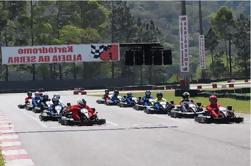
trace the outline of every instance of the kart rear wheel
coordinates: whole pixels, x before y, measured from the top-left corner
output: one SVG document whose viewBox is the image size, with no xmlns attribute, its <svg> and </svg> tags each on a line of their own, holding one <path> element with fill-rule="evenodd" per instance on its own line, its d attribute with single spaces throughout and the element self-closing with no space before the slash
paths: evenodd
<svg viewBox="0 0 251 166">
<path fill-rule="evenodd" d="M 18 107 L 20 109 L 24 109 L 25 107 L 25 105 L 19 104 Z"/>
<path fill-rule="evenodd" d="M 69 125 L 68 121 L 66 120 L 62 120 L 61 118 L 57 121 L 62 125 Z"/>
</svg>

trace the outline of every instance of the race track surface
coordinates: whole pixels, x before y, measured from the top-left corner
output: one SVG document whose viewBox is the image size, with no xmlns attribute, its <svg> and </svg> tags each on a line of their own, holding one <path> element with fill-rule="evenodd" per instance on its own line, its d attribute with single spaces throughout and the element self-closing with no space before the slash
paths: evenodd
<svg viewBox="0 0 251 166">
<path fill-rule="evenodd" d="M 75 126 L 63 126 L 56 122 L 41 122 L 38 117 L 40 115 L 24 110 L 18 110 L 17 105 L 23 103 L 25 93 L 19 93 L 17 94 L 0 94 L 0 112 L 6 115 L 13 124 L 22 144 L 32 159 L 36 166 L 130 166 L 238 166 L 250 166 L 250 119 L 249 115 L 240 114 L 245 118 L 244 123 L 238 124 L 201 124 L 197 123 L 192 119 L 173 119 L 166 115 L 149 115 L 131 108 L 120 108 L 116 106 L 111 106 L 99 105 L 95 102 L 98 97 L 90 96 L 84 96 L 90 106 L 96 108 L 100 118 L 106 118 L 107 124 L 99 126 L 83 126 L 79 127 Z M 79 95 L 72 95 L 72 91 L 61 91 L 56 93 L 60 94 L 62 101 L 74 103 L 83 96 Z M 56 92 L 48 92 L 49 96 Z"/>
</svg>

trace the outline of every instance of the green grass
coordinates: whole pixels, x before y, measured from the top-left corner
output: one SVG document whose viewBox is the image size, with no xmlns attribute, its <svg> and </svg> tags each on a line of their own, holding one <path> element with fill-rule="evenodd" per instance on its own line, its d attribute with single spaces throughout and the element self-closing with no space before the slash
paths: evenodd
<svg viewBox="0 0 251 166">
<path fill-rule="evenodd" d="M 0 154 L 0 166 L 4 166 L 4 161 L 1 151 Z"/>
<path fill-rule="evenodd" d="M 230 98 L 218 98 L 218 102 L 223 106 L 232 106 L 235 112 L 246 113 L 246 114 L 250 114 L 250 101 L 244 100 L 238 100 Z M 168 100 L 166 101 L 174 101 L 175 104 L 179 104 L 181 97 L 178 97 L 174 95 L 174 91 L 162 91 L 164 95 L 164 98 Z M 195 102 L 199 102 L 202 103 L 203 106 L 207 106 L 209 102 L 207 97 L 192 97 L 191 100 L 192 98 Z M 136 97 L 144 96 L 144 92 L 137 92 L 132 94 Z M 156 92 L 152 92 L 152 94 L 155 98 L 156 95 Z M 122 96 L 127 93 L 125 93 L 121 92 L 120 95 Z"/>
</svg>

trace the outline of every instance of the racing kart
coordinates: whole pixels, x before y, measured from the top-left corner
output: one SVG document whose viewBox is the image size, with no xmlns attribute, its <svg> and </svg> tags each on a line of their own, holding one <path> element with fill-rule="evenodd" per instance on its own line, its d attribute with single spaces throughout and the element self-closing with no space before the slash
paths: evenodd
<svg viewBox="0 0 251 166">
<path fill-rule="evenodd" d="M 118 104 L 118 106 L 123 107 L 133 107 L 137 102 L 137 98 L 133 97 L 132 100 L 127 100 L 125 96 L 124 96 Z"/>
<path fill-rule="evenodd" d="M 63 113 L 64 107 L 61 105 L 56 105 L 54 108 L 54 110 L 50 111 L 48 109 L 44 110 L 43 111 L 39 116 L 39 119 L 42 121 L 53 120 L 57 120 L 61 117 L 62 111 Z"/>
<path fill-rule="evenodd" d="M 173 101 L 169 102 L 171 103 L 167 102 L 157 102 L 155 103 L 151 106 L 146 106 L 144 110 L 145 113 L 150 114 L 168 114 L 173 107 Z"/>
<path fill-rule="evenodd" d="M 94 111 L 93 116 L 92 114 L 89 118 L 88 111 L 85 109 L 81 109 L 80 112 L 81 116 L 81 120 L 79 121 L 75 121 L 72 117 L 72 113 L 68 111 L 67 110 L 63 111 L 62 115 L 58 120 L 59 123 L 63 125 L 72 125 L 87 126 L 91 126 L 97 124 L 97 125 L 101 125 L 106 123 L 106 120 L 104 119 L 99 119 L 97 115 L 97 111 L 96 113 L 94 107 L 93 109 Z"/>
<path fill-rule="evenodd" d="M 30 99 L 24 104 L 19 104 L 18 107 L 20 109 L 32 110 L 33 106 L 32 105 L 32 99 Z"/>
<path fill-rule="evenodd" d="M 172 109 L 171 110 L 169 113 L 170 116 L 174 118 L 193 118 L 205 112 L 202 106 L 201 107 L 201 103 L 194 104 L 193 102 L 187 102 L 182 105 L 184 106 L 178 105 L 177 105 Z"/>
<path fill-rule="evenodd" d="M 76 88 L 73 90 L 73 94 L 76 95 L 81 94 L 82 95 L 86 95 L 88 93 L 83 89 L 85 88 Z"/>
<path fill-rule="evenodd" d="M 236 116 L 231 106 L 226 107 L 228 108 L 224 107 L 220 107 L 219 110 L 220 117 L 219 118 L 215 118 L 211 117 L 207 111 L 202 114 L 201 114 L 194 118 L 196 122 L 203 123 L 220 123 L 224 124 L 231 123 L 240 123 L 244 121 L 244 118 L 242 117 Z"/>
</svg>

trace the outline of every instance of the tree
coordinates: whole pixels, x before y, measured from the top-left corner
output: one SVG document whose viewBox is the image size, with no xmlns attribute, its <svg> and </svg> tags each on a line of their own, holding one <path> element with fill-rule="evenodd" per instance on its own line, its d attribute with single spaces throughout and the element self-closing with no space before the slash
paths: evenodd
<svg viewBox="0 0 251 166">
<path fill-rule="evenodd" d="M 211 20 L 212 27 L 215 31 L 215 32 L 219 34 L 220 37 L 224 40 L 225 44 L 225 51 L 227 59 L 227 64 L 229 64 L 229 68 L 230 76 L 232 75 L 232 63 L 231 50 L 232 34 L 234 34 L 234 29 L 235 31 L 234 25 L 235 27 L 234 22 L 233 15 L 232 11 L 228 8 L 224 6 L 217 11 L 217 12 L 212 15 Z M 228 42 L 228 49 L 229 47 L 228 52 L 227 49 L 227 40 Z M 229 54 L 227 55 L 227 51 Z"/>
<path fill-rule="evenodd" d="M 214 56 L 215 56 L 214 54 L 218 45 L 219 41 L 218 43 L 218 37 L 215 31 L 213 30 L 215 29 L 210 28 L 205 37 L 205 45 L 206 49 L 210 51 L 211 56 L 211 60 L 212 64 L 211 68 L 213 71 L 214 73 L 214 68 L 213 64 L 215 64 L 214 61 Z"/>
<path fill-rule="evenodd" d="M 237 57 L 236 59 L 240 67 L 241 71 L 243 71 L 245 76 L 248 77 L 250 77 L 250 19 L 242 14 L 240 14 L 236 21 L 236 32 L 234 35 L 234 43 L 237 49 Z"/>
</svg>

